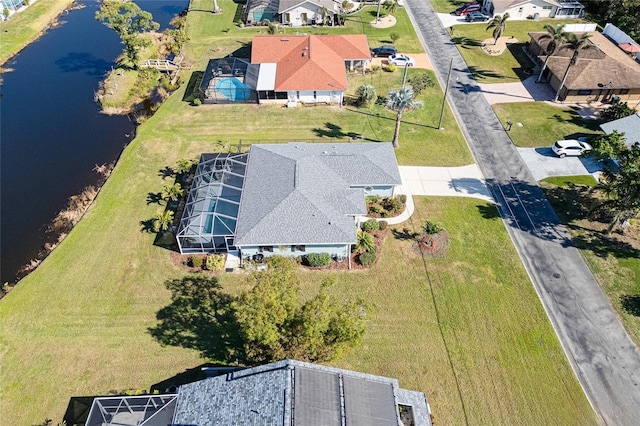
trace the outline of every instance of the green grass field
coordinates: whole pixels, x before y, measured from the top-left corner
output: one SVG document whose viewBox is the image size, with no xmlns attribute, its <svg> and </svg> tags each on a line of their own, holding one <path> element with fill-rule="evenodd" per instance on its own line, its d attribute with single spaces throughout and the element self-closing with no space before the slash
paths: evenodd
<svg viewBox="0 0 640 426">
<path fill-rule="evenodd" d="M 182 158 L 231 147 L 240 140 L 307 139 L 320 137 L 330 142 L 354 132 L 372 140 L 390 140 L 394 115 L 376 107 L 363 111 L 352 108 L 325 107 L 289 109 L 271 106 L 189 106 L 186 83 L 138 130 L 137 137 L 125 149 L 113 173 L 88 213 L 43 263 L 0 302 L 2 368 L 0 378 L 3 385 L 0 413 L 13 424 L 34 424 L 48 417 L 60 420 L 71 396 L 104 394 L 111 390 L 144 389 L 206 361 L 193 350 L 159 345 L 147 331 L 156 324 L 156 312 L 171 302 L 164 282 L 188 273 L 174 264 L 169 251 L 152 244 L 156 235 L 144 232 L 144 223 L 164 207 L 148 199 L 168 182 L 159 172 Z M 571 370 L 494 206 L 477 200 L 454 198 L 417 198 L 414 217 L 387 237 L 379 263 L 369 271 L 340 273 L 338 287 L 348 294 L 359 294 L 376 307 L 364 344 L 333 365 L 398 378 L 402 387 L 426 392 L 438 424 L 547 424 L 580 425 L 596 424 L 595 417 Z M 405 114 L 398 156 L 400 164 L 459 165 L 471 163 L 470 155 L 450 113 L 445 118 L 446 131 L 431 129 L 442 93 L 435 87 L 421 95 L 427 103 L 425 109 Z M 441 258 L 423 258 L 413 251 L 405 235 L 417 232 L 427 218 L 446 227 L 451 244 Z M 216 45 L 192 28 L 191 51 L 201 71 Z M 354 85 L 368 79 L 383 91 L 398 84 L 401 74 L 380 74 L 353 79 Z M 189 18 L 206 32 L 225 17 L 192 12 Z M 227 292 L 236 293 L 246 286 L 241 275 L 221 274 L 219 279 Z M 309 288 L 317 288 L 325 272 L 302 272 Z M 219 44 L 230 47 L 234 36 Z M 231 7 L 231 2 L 221 4 L 223 9 Z"/>
<path fill-rule="evenodd" d="M 9 21 L 0 21 L 0 31 L 2 35 L 0 38 L 0 64 L 4 64 L 9 58 L 18 52 L 40 35 L 43 30 L 66 8 L 74 1 L 72 0 L 39 0 L 31 5 L 25 10 L 19 13 L 12 15 Z"/>
<path fill-rule="evenodd" d="M 498 56 L 492 56 L 485 53 L 480 49 L 480 43 L 487 39 L 492 38 L 492 29 L 487 30 L 487 23 L 464 25 L 455 26 L 454 40 L 463 58 L 477 81 L 481 83 L 505 83 L 519 81 L 528 77 L 527 73 L 534 65 L 522 50 L 524 46 L 529 40 L 528 32 L 544 31 L 544 24 L 558 21 L 549 20 L 531 21 L 526 20 L 516 21 L 507 20 L 507 27 L 502 37 L 513 37 L 518 41 L 508 45 L 508 49 L 502 54 Z M 576 20 L 563 20 L 564 24 L 580 22 Z"/>
<path fill-rule="evenodd" d="M 520 147 L 532 147 L 549 146 L 556 140 L 577 138 L 583 136 L 593 136 L 603 134 L 598 126 L 599 122 L 582 118 L 572 107 L 556 107 L 543 102 L 523 102 L 519 103 L 496 104 L 492 106 L 501 123 L 506 127 L 507 120 L 514 123 L 509 133 L 514 144 Z M 517 125 L 522 122 L 522 126 Z"/>
</svg>

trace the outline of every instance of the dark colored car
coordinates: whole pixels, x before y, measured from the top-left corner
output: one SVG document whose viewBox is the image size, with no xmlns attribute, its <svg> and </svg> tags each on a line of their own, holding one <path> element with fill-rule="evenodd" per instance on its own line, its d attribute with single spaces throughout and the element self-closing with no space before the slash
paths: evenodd
<svg viewBox="0 0 640 426">
<path fill-rule="evenodd" d="M 389 45 L 384 45 L 375 48 L 371 50 L 372 56 L 375 57 L 388 57 L 397 53 L 397 51 L 396 47 Z"/>
<path fill-rule="evenodd" d="M 461 15 L 465 15 L 471 12 L 475 12 L 479 11 L 481 7 L 480 4 L 476 3 L 466 3 L 455 10 L 455 14 L 459 16 Z"/>
<path fill-rule="evenodd" d="M 466 21 L 471 22 L 483 22 L 487 21 L 490 17 L 480 12 L 471 12 L 466 14 Z"/>
</svg>

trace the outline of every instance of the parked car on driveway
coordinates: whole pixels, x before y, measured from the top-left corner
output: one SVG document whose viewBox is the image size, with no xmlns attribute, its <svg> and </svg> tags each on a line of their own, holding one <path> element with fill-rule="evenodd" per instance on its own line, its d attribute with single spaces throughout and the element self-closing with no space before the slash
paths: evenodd
<svg viewBox="0 0 640 426">
<path fill-rule="evenodd" d="M 375 57 L 388 57 L 397 53 L 397 50 L 395 46 L 389 45 L 384 45 L 371 49 L 372 56 Z"/>
<path fill-rule="evenodd" d="M 456 9 L 454 13 L 459 16 L 461 15 L 465 15 L 471 12 L 481 11 L 480 10 L 481 6 L 477 3 L 465 3 L 465 4 Z"/>
<path fill-rule="evenodd" d="M 471 22 L 485 22 L 490 19 L 490 17 L 478 11 L 474 12 L 471 12 L 466 14 L 466 21 Z"/>
<path fill-rule="evenodd" d="M 395 54 L 390 56 L 389 57 L 388 62 L 397 66 L 403 66 L 407 65 L 410 67 L 415 65 L 415 59 L 405 55 L 401 54 Z"/>
<path fill-rule="evenodd" d="M 555 154 L 562 158 L 566 156 L 579 156 L 592 150 L 592 146 L 584 141 L 574 140 L 559 140 L 552 145 L 552 149 Z"/>
</svg>

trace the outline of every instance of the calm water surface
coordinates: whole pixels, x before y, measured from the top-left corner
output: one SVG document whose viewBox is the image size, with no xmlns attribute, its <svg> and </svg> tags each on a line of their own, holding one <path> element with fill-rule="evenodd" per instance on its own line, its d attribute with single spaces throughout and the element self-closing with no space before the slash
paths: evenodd
<svg viewBox="0 0 640 426">
<path fill-rule="evenodd" d="M 117 35 L 93 19 L 100 2 L 86 1 L 83 8 L 72 11 L 59 17 L 62 25 L 51 30 L 4 66 L 14 71 L 3 74 L 2 96 L 0 102 L 0 234 L 1 282 L 13 281 L 19 268 L 37 255 L 46 241 L 45 231 L 49 222 L 66 203 L 69 197 L 80 192 L 84 187 L 95 182 L 96 177 L 92 169 L 97 165 L 109 163 L 116 159 L 135 131 L 133 123 L 126 116 L 106 116 L 99 113 L 99 107 L 94 101 L 94 93 L 105 74 L 115 65 L 114 60 L 123 50 Z M 172 17 L 188 6 L 188 0 L 138 0 L 138 4 L 153 14 L 154 19 L 165 29 Z"/>
</svg>

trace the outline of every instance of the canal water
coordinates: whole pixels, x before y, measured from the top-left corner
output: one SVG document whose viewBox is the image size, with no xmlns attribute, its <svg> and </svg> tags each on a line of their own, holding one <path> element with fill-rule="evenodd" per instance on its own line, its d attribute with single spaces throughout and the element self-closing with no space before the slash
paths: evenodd
<svg viewBox="0 0 640 426">
<path fill-rule="evenodd" d="M 66 204 L 70 196 L 77 194 L 86 186 L 96 182 L 97 177 L 93 170 L 96 165 L 107 164 L 115 160 L 134 134 L 134 124 L 125 116 L 107 116 L 99 113 L 99 107 L 94 101 L 94 93 L 107 72 L 115 65 L 114 61 L 123 49 L 119 39 L 114 32 L 96 21 L 94 16 L 100 5 L 99 1 L 87 0 L 81 3 L 83 7 L 60 16 L 61 25 L 48 31 L 43 37 L 29 46 L 4 66 L 12 71 L 3 74 L 0 102 L 0 255 L 1 262 L 0 283 L 13 281 L 18 270 L 31 259 L 35 258 L 47 240 L 45 231 L 49 223 Z M 163 29 L 167 27 L 171 19 L 188 6 L 188 0 L 136 0 L 140 7 L 150 12 Z"/>
</svg>

